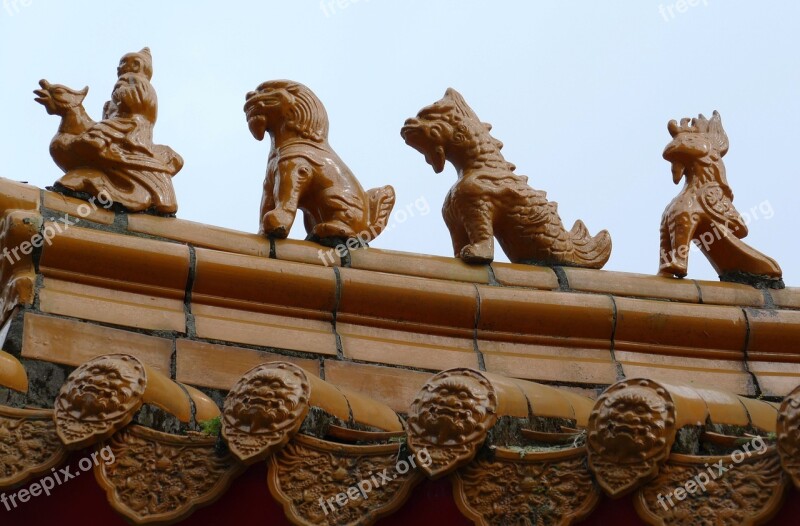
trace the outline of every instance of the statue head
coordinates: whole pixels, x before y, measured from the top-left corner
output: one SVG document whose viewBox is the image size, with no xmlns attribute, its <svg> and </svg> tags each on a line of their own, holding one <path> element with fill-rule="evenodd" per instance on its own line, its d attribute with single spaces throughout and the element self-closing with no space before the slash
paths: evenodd
<svg viewBox="0 0 800 526">
<path fill-rule="evenodd" d="M 504 146 L 499 140 L 493 138 L 489 133 L 492 128 L 490 124 L 482 122 L 466 102 L 462 95 L 453 88 L 448 88 L 443 98 L 419 111 L 416 117 L 407 119 L 401 130 L 401 136 L 407 144 L 421 153 L 437 174 L 443 171 L 447 160 L 457 163 L 464 158 L 473 155 L 486 143 L 498 151 Z M 509 163 L 509 169 L 514 170 L 514 166 Z"/>
<path fill-rule="evenodd" d="M 683 176 L 688 174 L 696 163 L 705 166 L 719 162 L 728 151 L 729 143 L 728 138 L 723 128 L 720 115 L 717 111 L 714 111 L 711 119 L 707 119 L 701 114 L 695 119 L 683 118 L 679 124 L 673 119 L 668 124 L 668 130 L 673 139 L 666 147 L 663 153 L 663 158 L 671 163 L 674 183 L 678 184 Z"/>
<path fill-rule="evenodd" d="M 81 106 L 88 92 L 88 86 L 78 91 L 59 84 L 51 84 L 47 80 L 43 79 L 38 82 L 42 89 L 33 90 L 36 95 L 34 100 L 44 106 L 48 114 L 63 116 L 72 109 Z"/>
<path fill-rule="evenodd" d="M 121 58 L 117 71 L 118 78 L 125 74 L 137 74 L 144 75 L 148 80 L 152 79 L 153 70 L 152 61 L 152 56 L 149 48 L 145 47 L 141 51 L 128 53 Z"/>
<path fill-rule="evenodd" d="M 287 80 L 274 80 L 262 83 L 257 88 L 246 95 L 245 111 L 250 131 L 257 140 L 262 140 L 268 131 L 271 135 L 279 130 L 295 134 L 305 139 L 320 143 L 327 139 L 329 126 L 328 116 L 322 103 L 310 89 L 302 84 Z"/>
<path fill-rule="evenodd" d="M 112 91 L 112 101 L 116 108 L 116 115 L 121 116 L 142 115 L 151 122 L 155 122 L 157 117 L 157 96 L 155 90 L 150 82 L 143 76 L 139 74 L 129 73 L 125 73 L 119 77 Z"/>
</svg>

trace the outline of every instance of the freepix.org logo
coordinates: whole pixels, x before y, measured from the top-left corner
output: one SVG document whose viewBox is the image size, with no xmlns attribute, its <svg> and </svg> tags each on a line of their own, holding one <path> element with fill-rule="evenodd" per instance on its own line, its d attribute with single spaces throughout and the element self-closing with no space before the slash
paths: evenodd
<svg viewBox="0 0 800 526">
<path fill-rule="evenodd" d="M 3 0 L 3 9 L 8 15 L 12 17 L 20 12 L 22 8 L 26 8 L 32 5 L 32 0 Z"/>
<path fill-rule="evenodd" d="M 360 499 L 367 500 L 371 491 L 380 488 L 397 479 L 398 475 L 405 475 L 411 469 L 417 469 L 416 461 L 425 466 L 429 466 L 433 460 L 426 448 L 417 453 L 409 455 L 406 459 L 399 460 L 394 467 L 393 473 L 387 467 L 380 472 L 372 473 L 344 491 L 328 498 L 320 497 L 318 503 L 326 515 L 337 510 L 336 506 L 341 509 L 351 501 L 356 501 Z"/>
<path fill-rule="evenodd" d="M 9 494 L 4 493 L 0 494 L 0 501 L 7 511 L 17 508 L 19 503 L 27 503 L 31 498 L 43 495 L 48 496 L 55 487 L 61 485 L 98 465 L 101 459 L 107 465 L 113 464 L 115 460 L 114 452 L 108 445 L 98 451 L 94 451 L 89 457 L 82 458 L 78 463 L 78 470 L 73 471 L 72 466 L 68 465 L 60 469 L 52 468 L 50 474 L 24 488 Z"/>
<path fill-rule="evenodd" d="M 742 462 L 753 455 L 761 455 L 767 450 L 767 446 L 762 437 L 758 436 L 744 444 L 742 448 L 735 451 L 730 455 L 730 463 L 726 464 L 723 459 L 710 465 L 706 462 L 704 471 L 700 471 L 696 476 L 685 481 L 685 483 L 665 495 L 658 493 L 657 500 L 665 511 L 677 505 L 673 497 L 678 501 L 682 501 L 691 495 L 707 492 L 707 486 L 714 481 L 725 476 L 726 472 L 733 470 Z"/>
</svg>

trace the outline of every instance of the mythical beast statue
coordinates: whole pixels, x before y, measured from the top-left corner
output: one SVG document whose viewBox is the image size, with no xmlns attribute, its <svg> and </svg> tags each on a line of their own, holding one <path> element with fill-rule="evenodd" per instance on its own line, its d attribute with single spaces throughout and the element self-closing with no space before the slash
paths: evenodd
<svg viewBox="0 0 800 526">
<path fill-rule="evenodd" d="M 739 240 L 748 234 L 747 225 L 733 205 L 733 193 L 727 182 L 725 168 L 722 158 L 728 151 L 729 143 L 718 112 L 714 111 L 710 120 L 701 115 L 694 119 L 684 118 L 679 125 L 674 119 L 668 123 L 668 130 L 673 139 L 664 149 L 663 158 L 672 164 L 673 182 L 678 185 L 685 175 L 686 184 L 665 210 L 661 222 L 661 250 L 659 275 L 684 277 L 687 273 L 690 242 L 695 242 L 723 280 L 748 283 L 753 285 L 783 288 L 782 272 L 777 262 Z"/>
<path fill-rule="evenodd" d="M 369 241 L 378 236 L 385 227 L 395 201 L 394 189 L 390 186 L 365 191 L 353 174 L 328 143 L 329 122 L 324 106 L 310 89 L 299 83 L 286 80 L 275 80 L 262 83 L 246 96 L 245 110 L 250 131 L 257 140 L 262 140 L 268 132 L 272 140 L 262 198 L 260 234 L 283 239 L 288 235 L 298 209 L 304 211 L 304 222 L 309 239 L 328 244 L 351 238 Z"/>
<path fill-rule="evenodd" d="M 443 207 L 443 215 L 451 235 L 455 256 L 469 263 L 492 262 L 494 254 L 494 236 L 512 262 L 596 268 L 601 268 L 608 260 L 611 250 L 611 237 L 605 229 L 592 238 L 581 220 L 576 221 L 571 231 L 566 231 L 557 212 L 557 203 L 546 200 L 546 193 L 532 188 L 527 183 L 527 177 L 514 174 L 516 167 L 505 160 L 501 153 L 502 143 L 490 135 L 491 125 L 481 122 L 459 93 L 450 88 L 441 100 L 422 109 L 415 118 L 408 119 L 400 132 L 405 142 L 423 154 L 436 173 L 440 173 L 448 160 L 456 167 L 458 179 L 446 197 Z"/>
</svg>

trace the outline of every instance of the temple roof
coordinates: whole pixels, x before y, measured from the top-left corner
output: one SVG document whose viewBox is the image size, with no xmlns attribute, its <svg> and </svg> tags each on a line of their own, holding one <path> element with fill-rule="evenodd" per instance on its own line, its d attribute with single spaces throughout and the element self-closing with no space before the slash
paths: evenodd
<svg viewBox="0 0 800 526">
<path fill-rule="evenodd" d="M 314 524 L 317 510 L 299 503 L 294 471 L 311 457 L 340 455 L 390 466 L 401 452 L 430 454 L 433 463 L 398 479 L 386 498 L 362 501 L 361 516 L 348 524 L 367 524 L 399 508 L 422 477 L 452 476 L 459 509 L 478 524 L 500 524 L 473 485 L 514 464 L 572 469 L 581 499 L 558 503 L 561 525 L 588 516 L 604 492 L 611 496 L 635 492 L 639 514 L 652 525 L 665 523 L 651 488 L 672 483 L 677 465 L 699 467 L 715 452 L 721 459 L 744 439 L 778 433 L 778 446 L 770 444 L 751 470 L 766 470 L 772 490 L 798 480 L 795 406 L 784 400 L 800 383 L 800 288 L 759 289 L 743 284 L 680 279 L 598 270 L 499 263 L 468 265 L 457 259 L 369 248 L 331 249 L 306 241 L 273 239 L 175 218 L 112 211 L 57 193 L 0 178 L 1 241 L 5 250 L 0 260 L 1 304 L 13 387 L 22 391 L 16 359 L 32 382 L 27 395 L 6 396 L 14 417 L 58 422 L 48 412 L 81 383 L 74 379 L 102 356 L 140 372 L 147 387 L 113 430 L 96 435 L 97 445 L 128 440 L 168 441 L 175 428 L 206 455 L 215 455 L 214 440 L 192 435 L 204 415 L 222 414 L 222 434 L 231 448 L 214 472 L 221 482 L 162 520 L 174 520 L 223 491 L 245 465 L 266 461 L 270 467 L 270 490 L 295 524 Z M 234 397 L 247 395 L 259 376 L 278 382 L 296 396 L 292 420 L 254 454 Z M 659 445 L 645 462 L 617 456 L 609 423 L 628 421 L 625 403 L 649 406 Z M 186 388 L 188 416 L 169 430 L 139 416 L 128 426 L 143 403 L 170 412 L 155 386 L 175 386 Z M 136 522 L 157 519 L 116 495 L 114 473 L 97 475 L 116 509 Z M 753 516 L 766 517 L 780 509 L 780 499 L 754 502 Z M 65 453 L 61 450 L 25 476 L 49 470 Z M 459 389 L 476 398 L 471 406 L 446 398 Z M 61 381 L 44 382 L 35 378 L 44 371 L 62 371 Z M 14 413 L 23 406 L 39 407 L 35 416 Z M 455 426 L 429 424 L 431 413 Z M 360 482 L 352 470 L 342 488 Z M 615 463 L 631 469 L 621 474 Z M 621 491 L 618 478 L 629 479 Z"/>
</svg>

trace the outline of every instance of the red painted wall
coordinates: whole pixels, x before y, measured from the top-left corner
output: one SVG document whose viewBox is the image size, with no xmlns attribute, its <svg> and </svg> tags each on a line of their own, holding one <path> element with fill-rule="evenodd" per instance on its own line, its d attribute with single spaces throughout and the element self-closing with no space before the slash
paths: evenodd
<svg viewBox="0 0 800 526">
<path fill-rule="evenodd" d="M 90 470 L 56 488 L 47 496 L 37 496 L 9 511 L 0 504 L 0 526 L 39 526 L 55 524 L 59 526 L 128 526 L 127 522 L 112 509 Z M 191 526 L 225 526 L 242 524 L 280 526 L 289 526 L 280 505 L 269 494 L 266 481 L 266 465 L 260 464 L 252 467 L 233 483 L 225 495 L 212 505 L 200 509 L 179 524 Z M 381 526 L 406 526 L 412 524 L 432 524 L 438 526 L 468 526 L 472 523 L 462 516 L 454 503 L 449 481 L 445 479 L 436 481 L 425 481 L 416 488 L 410 499 L 400 511 L 376 523 Z M 623 526 L 644 524 L 637 515 L 629 498 L 618 501 L 603 499 L 593 514 L 581 524 L 587 526 Z M 783 508 L 769 524 L 776 526 L 797 526 L 800 515 L 800 493 L 793 489 L 787 495 Z M 78 472 L 77 462 L 87 454 L 81 452 L 71 457 L 72 472 Z"/>
</svg>

